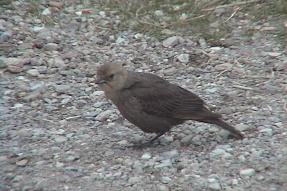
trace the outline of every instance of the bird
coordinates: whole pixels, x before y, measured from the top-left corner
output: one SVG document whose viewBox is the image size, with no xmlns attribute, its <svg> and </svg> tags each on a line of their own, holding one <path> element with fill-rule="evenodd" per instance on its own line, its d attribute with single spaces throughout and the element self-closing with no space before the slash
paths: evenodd
<svg viewBox="0 0 287 191">
<path fill-rule="evenodd" d="M 237 138 L 243 139 L 245 135 L 234 127 L 223 121 L 220 114 L 212 111 L 207 107 L 205 102 L 198 96 L 190 91 L 168 81 L 152 73 L 136 72 L 128 70 L 121 64 L 110 62 L 100 65 L 97 70 L 94 83 L 98 85 L 99 89 L 103 91 L 107 99 L 111 100 L 123 117 L 146 133 L 156 133 L 155 137 L 149 140 L 146 144 L 149 145 L 167 132 L 169 132 L 172 127 L 183 123 L 188 120 L 192 120 L 210 124 L 214 124 L 228 131 Z"/>
</svg>

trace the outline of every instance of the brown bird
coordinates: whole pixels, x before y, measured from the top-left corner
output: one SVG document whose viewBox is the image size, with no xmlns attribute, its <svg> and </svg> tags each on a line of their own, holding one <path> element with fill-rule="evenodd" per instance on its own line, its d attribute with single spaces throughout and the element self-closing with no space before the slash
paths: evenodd
<svg viewBox="0 0 287 191">
<path fill-rule="evenodd" d="M 210 111 L 205 105 L 204 101 L 199 97 L 193 93 L 179 86 L 172 84 L 160 77 L 153 74 L 129 71 L 119 64 L 107 63 L 99 67 L 97 71 L 97 78 L 95 83 L 98 84 L 99 88 L 105 92 L 106 97 L 112 101 L 117 107 L 120 112 L 128 121 L 137 126 L 143 131 L 147 133 L 156 133 L 157 135 L 147 143 L 152 142 L 170 130 L 174 126 L 182 123 L 187 120 L 193 120 L 211 124 L 215 124 L 229 131 L 238 138 L 243 138 L 244 136 L 241 132 L 223 121 L 220 114 Z"/>
</svg>

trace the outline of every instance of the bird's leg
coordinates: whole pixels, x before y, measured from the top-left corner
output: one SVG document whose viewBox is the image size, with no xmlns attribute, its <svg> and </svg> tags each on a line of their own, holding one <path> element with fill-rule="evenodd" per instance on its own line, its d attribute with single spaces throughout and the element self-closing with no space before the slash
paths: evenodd
<svg viewBox="0 0 287 191">
<path fill-rule="evenodd" d="M 153 138 L 146 143 L 150 144 L 163 135 L 165 132 L 161 133 L 159 133 Z"/>
<path fill-rule="evenodd" d="M 131 146 L 131 147 L 141 149 L 149 146 L 157 139 L 162 136 L 165 132 L 161 133 L 160 133 L 155 136 L 155 137 L 148 141 L 142 144 L 136 144 Z"/>
</svg>

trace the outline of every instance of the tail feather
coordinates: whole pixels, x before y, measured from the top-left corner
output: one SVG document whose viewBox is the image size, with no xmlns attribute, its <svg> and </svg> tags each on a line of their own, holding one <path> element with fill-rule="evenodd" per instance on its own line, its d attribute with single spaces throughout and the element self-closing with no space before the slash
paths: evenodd
<svg viewBox="0 0 287 191">
<path fill-rule="evenodd" d="M 228 124 L 220 119 L 217 119 L 213 121 L 213 123 L 223 128 L 224 129 L 229 131 L 230 132 L 235 136 L 241 139 L 245 138 L 244 137 L 243 133 L 240 131 L 236 129 L 234 129 L 236 128 Z"/>
<path fill-rule="evenodd" d="M 240 131 L 236 129 L 234 129 L 236 128 L 228 124 L 220 119 L 216 118 L 212 118 L 214 119 L 204 120 L 199 120 L 202 122 L 208 123 L 215 124 L 230 132 L 235 136 L 238 138 L 243 139 L 245 137 L 243 133 Z"/>
</svg>

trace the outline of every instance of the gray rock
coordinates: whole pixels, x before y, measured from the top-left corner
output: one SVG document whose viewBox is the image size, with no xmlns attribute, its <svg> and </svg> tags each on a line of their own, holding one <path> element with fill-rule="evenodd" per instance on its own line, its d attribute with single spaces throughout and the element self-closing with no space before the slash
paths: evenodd
<svg viewBox="0 0 287 191">
<path fill-rule="evenodd" d="M 29 159 L 23 159 L 17 162 L 16 163 L 17 166 L 22 166 L 20 167 L 26 166 L 29 161 L 27 160 Z"/>
<path fill-rule="evenodd" d="M 8 66 L 7 70 L 13 73 L 19 73 L 23 71 L 24 70 L 20 67 L 11 65 L 9 66 Z"/>
<path fill-rule="evenodd" d="M 161 152 L 161 156 L 164 158 L 162 159 L 169 159 L 177 157 L 179 154 L 180 153 L 176 150 L 171 150 L 173 151 L 169 151 L 162 153 Z"/>
<path fill-rule="evenodd" d="M 248 125 L 242 124 L 238 124 L 234 126 L 236 127 L 235 128 L 238 130 L 243 131 L 247 131 L 250 127 Z"/>
<path fill-rule="evenodd" d="M 163 43 L 163 47 L 167 47 L 165 48 L 169 47 L 173 47 L 178 44 L 179 44 L 182 38 L 183 37 L 176 36 L 172 36 L 174 37 L 170 37 L 164 40 Z"/>
<path fill-rule="evenodd" d="M 270 136 L 274 135 L 273 134 L 273 130 L 270 128 L 264 128 L 266 129 L 261 129 L 260 131 L 261 133 L 265 133 Z"/>
<path fill-rule="evenodd" d="M 150 153 L 144 153 L 141 158 L 145 160 L 147 160 L 151 158 L 151 157 Z"/>
<path fill-rule="evenodd" d="M 216 156 L 222 155 L 226 153 L 225 150 L 217 148 L 213 150 L 212 150 L 210 154 L 211 158 L 218 157 Z"/>
<path fill-rule="evenodd" d="M 208 186 L 209 190 L 221 190 L 221 187 L 219 183 L 210 183 Z"/>
<path fill-rule="evenodd" d="M 58 143 L 62 143 L 67 141 L 68 139 L 65 137 L 63 136 L 59 136 L 55 138 L 55 141 Z"/>
<path fill-rule="evenodd" d="M 155 10 L 154 15 L 157 16 L 163 16 L 164 14 L 165 13 L 161 10 Z"/>
<path fill-rule="evenodd" d="M 61 68 L 65 66 L 66 66 L 66 65 L 63 59 L 59 57 L 56 57 L 52 58 L 48 60 L 48 64 L 50 67 L 54 67 Z"/>
<path fill-rule="evenodd" d="M 190 55 L 188 54 L 181 54 L 176 57 L 177 58 L 179 62 L 184 63 L 188 63 L 190 58 Z"/>
<path fill-rule="evenodd" d="M 110 117 L 113 112 L 113 110 L 107 110 L 103 112 L 96 116 L 95 120 L 102 121 L 104 121 Z"/>
<path fill-rule="evenodd" d="M 54 85 L 55 91 L 60 93 L 64 93 L 68 92 L 71 88 L 70 85 Z"/>
<path fill-rule="evenodd" d="M 31 69 L 27 71 L 27 74 L 32 75 L 30 76 L 36 77 L 40 75 L 39 71 L 36 69 Z"/>
<path fill-rule="evenodd" d="M 58 44 L 54 43 L 46 43 L 48 44 L 44 45 L 44 49 L 48 51 L 54 51 L 58 50 L 59 46 Z"/>
<path fill-rule="evenodd" d="M 142 178 L 140 177 L 131 177 L 128 179 L 128 183 L 132 185 L 136 184 L 142 181 Z"/>
<path fill-rule="evenodd" d="M 159 185 L 157 188 L 158 191 L 169 191 L 170 190 L 167 186 L 163 185 Z"/>
<path fill-rule="evenodd" d="M 253 176 L 255 174 L 255 170 L 251 168 L 249 169 L 245 169 L 240 171 L 240 176 Z"/>
</svg>

